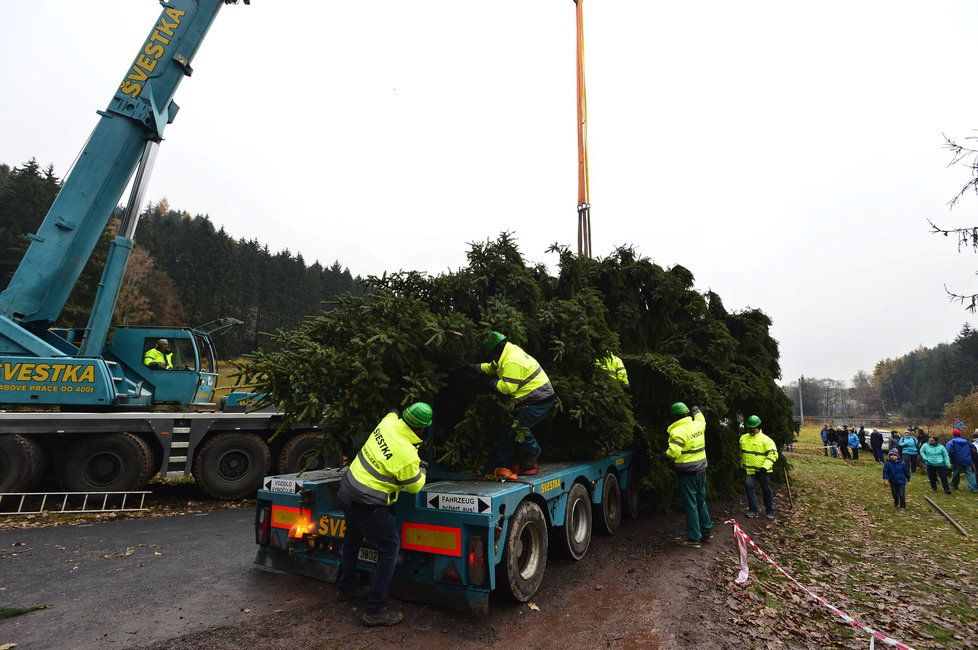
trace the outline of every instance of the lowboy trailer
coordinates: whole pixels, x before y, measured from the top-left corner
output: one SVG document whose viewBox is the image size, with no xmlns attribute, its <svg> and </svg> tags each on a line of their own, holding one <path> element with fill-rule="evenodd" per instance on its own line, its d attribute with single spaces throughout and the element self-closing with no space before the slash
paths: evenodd
<svg viewBox="0 0 978 650">
<path fill-rule="evenodd" d="M 394 507 L 401 543 L 391 594 L 396 597 L 468 610 L 478 614 L 487 614 L 490 593 L 499 588 L 521 603 L 530 600 L 540 587 L 545 573 L 549 547 L 553 545 L 569 560 L 582 560 L 588 551 L 593 525 L 606 534 L 616 534 L 624 514 L 637 517 L 639 476 L 631 451 L 594 461 L 542 464 L 538 475 L 514 481 L 467 479 L 456 476 L 437 481 L 437 471 L 429 470 L 429 481 L 417 496 L 402 492 Z M 339 577 L 346 524 L 337 494 L 344 468 L 265 477 L 257 497 L 255 532 L 258 551 L 254 563 L 335 583 Z M 361 547 L 359 570 L 370 573 L 376 561 L 376 550 Z"/>
</svg>

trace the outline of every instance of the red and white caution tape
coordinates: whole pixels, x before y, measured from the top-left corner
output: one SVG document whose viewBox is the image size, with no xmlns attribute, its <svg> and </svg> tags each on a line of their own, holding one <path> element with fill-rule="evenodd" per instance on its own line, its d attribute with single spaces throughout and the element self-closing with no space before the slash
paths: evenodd
<svg viewBox="0 0 978 650">
<path fill-rule="evenodd" d="M 870 635 L 870 648 L 874 647 L 876 641 L 901 650 L 915 650 L 911 647 L 874 629 L 835 606 L 799 582 L 792 576 L 778 563 L 757 546 L 753 540 L 746 534 L 736 520 L 729 520 L 724 523 L 732 524 L 734 538 L 737 543 L 740 561 L 740 571 L 736 579 L 737 584 L 745 582 L 749 576 L 749 571 L 747 561 L 747 546 L 749 545 L 758 555 L 782 574 L 793 584 L 844 621 L 854 629 L 862 630 Z"/>
</svg>

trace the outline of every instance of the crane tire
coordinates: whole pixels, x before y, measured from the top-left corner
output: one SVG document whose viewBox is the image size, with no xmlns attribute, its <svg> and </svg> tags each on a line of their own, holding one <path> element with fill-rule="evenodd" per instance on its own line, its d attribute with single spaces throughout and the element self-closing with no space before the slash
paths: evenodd
<svg viewBox="0 0 978 650">
<path fill-rule="evenodd" d="M 591 540 L 593 519 L 591 499 L 587 489 L 581 483 L 574 483 L 567 494 L 564 525 L 556 529 L 555 540 L 555 545 L 566 559 L 577 561 L 583 558 L 586 554 Z"/>
<path fill-rule="evenodd" d="M 622 501 L 619 483 L 616 474 L 608 473 L 605 477 L 601 494 L 601 503 L 594 505 L 594 514 L 598 529 L 609 535 L 615 535 L 620 527 L 622 515 Z"/>
<path fill-rule="evenodd" d="M 542 509 L 537 503 L 525 499 L 518 507 L 509 523 L 504 553 L 501 561 L 502 583 L 512 598 L 519 602 L 526 602 L 536 594 L 542 582 L 546 567 L 548 548 L 548 534 L 546 518 Z"/>
<path fill-rule="evenodd" d="M 33 440 L 25 436 L 15 434 L 0 436 L 0 493 L 20 492 L 25 491 L 40 478 L 44 468 L 44 456 L 43 449 Z"/>
<path fill-rule="evenodd" d="M 212 497 L 221 500 L 233 500 L 254 496 L 271 465 L 271 453 L 265 441 L 253 433 L 236 431 L 219 433 L 208 439 L 196 453 L 193 463 L 193 474 L 196 482 L 202 490 Z"/>
<path fill-rule="evenodd" d="M 100 492 L 131 491 L 143 487 L 142 479 L 152 474 L 153 457 L 142 440 L 130 433 L 112 433 L 80 436 L 68 446 L 61 468 L 61 482 L 66 491 L 81 492 Z"/>
<path fill-rule="evenodd" d="M 160 468 L 160 461 L 151 446 L 144 438 L 128 433 L 123 433 L 122 435 L 131 437 L 135 445 L 139 447 L 141 454 L 145 456 L 148 460 L 146 464 L 142 466 L 143 471 L 137 482 L 136 489 L 142 489 L 158 472 Z"/>
<path fill-rule="evenodd" d="M 277 471 L 281 474 L 289 474 L 324 469 L 330 467 L 338 467 L 343 463 L 337 454 L 324 454 L 320 447 L 324 437 L 324 433 L 310 431 L 296 434 L 284 445 L 278 455 L 277 464 Z"/>
</svg>

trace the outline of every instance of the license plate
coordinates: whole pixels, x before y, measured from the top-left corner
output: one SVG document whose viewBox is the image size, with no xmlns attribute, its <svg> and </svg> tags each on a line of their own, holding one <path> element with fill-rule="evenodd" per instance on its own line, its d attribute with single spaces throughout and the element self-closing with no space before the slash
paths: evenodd
<svg viewBox="0 0 978 650">
<path fill-rule="evenodd" d="M 361 547 L 359 551 L 358 557 L 359 561 L 376 564 L 378 560 L 378 551 L 369 548 Z"/>
</svg>

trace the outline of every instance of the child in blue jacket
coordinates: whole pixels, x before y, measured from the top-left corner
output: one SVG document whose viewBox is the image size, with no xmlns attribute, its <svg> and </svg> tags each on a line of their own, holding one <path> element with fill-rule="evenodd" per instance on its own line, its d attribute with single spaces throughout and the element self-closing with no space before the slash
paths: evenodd
<svg viewBox="0 0 978 650">
<path fill-rule="evenodd" d="M 882 472 L 883 480 L 884 484 L 889 484 L 895 507 L 906 510 L 906 486 L 910 479 L 910 470 L 904 463 L 900 462 L 899 453 L 896 449 L 891 449 L 889 453 L 889 459 L 884 465 Z"/>
</svg>

